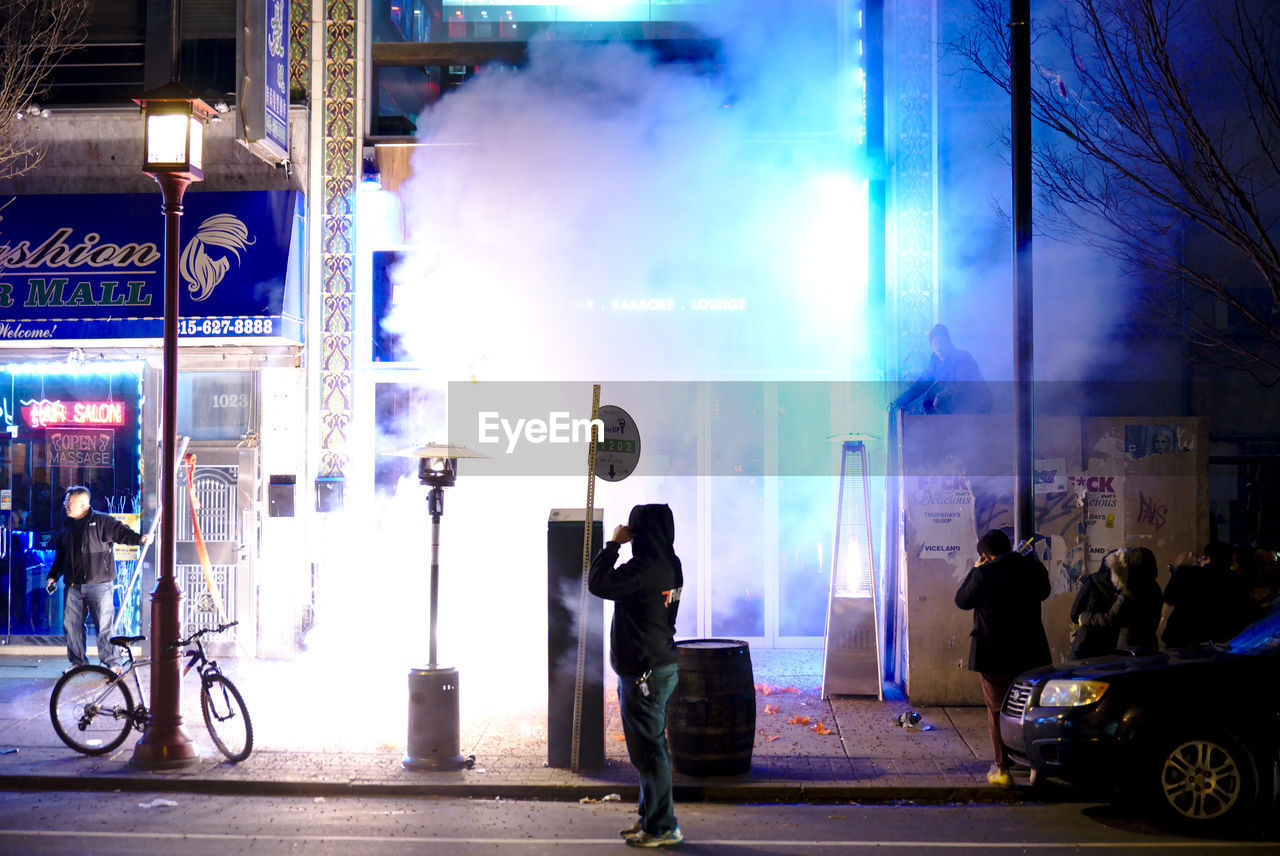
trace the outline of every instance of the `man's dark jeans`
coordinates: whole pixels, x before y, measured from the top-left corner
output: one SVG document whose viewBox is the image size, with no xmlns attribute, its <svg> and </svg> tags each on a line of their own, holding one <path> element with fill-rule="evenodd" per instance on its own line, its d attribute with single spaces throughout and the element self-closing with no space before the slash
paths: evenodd
<svg viewBox="0 0 1280 856">
<path fill-rule="evenodd" d="M 649 695 L 645 696 L 633 678 L 619 676 L 618 691 L 621 715 L 628 754 L 640 777 L 639 815 L 644 831 L 652 835 L 662 835 L 676 828 L 670 760 L 665 732 L 667 703 L 678 682 L 678 665 L 674 663 L 654 668 L 648 679 Z"/>
<path fill-rule="evenodd" d="M 66 634 L 68 658 L 73 665 L 87 665 L 85 620 L 86 611 L 91 614 L 98 631 L 97 645 L 99 658 L 104 666 L 115 667 L 121 665 L 122 657 L 119 651 L 109 640 L 114 631 L 115 611 L 113 590 L 114 581 L 65 586 L 64 629 Z"/>
</svg>

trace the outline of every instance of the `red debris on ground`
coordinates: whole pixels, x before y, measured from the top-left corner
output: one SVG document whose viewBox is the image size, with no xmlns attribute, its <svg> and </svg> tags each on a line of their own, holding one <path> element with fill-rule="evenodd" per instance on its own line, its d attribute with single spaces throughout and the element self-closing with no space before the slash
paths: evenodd
<svg viewBox="0 0 1280 856">
<path fill-rule="evenodd" d="M 799 690 L 793 686 L 779 687 L 766 684 L 758 684 L 754 686 L 758 693 L 765 696 L 770 696 L 776 694 L 799 694 Z"/>
</svg>

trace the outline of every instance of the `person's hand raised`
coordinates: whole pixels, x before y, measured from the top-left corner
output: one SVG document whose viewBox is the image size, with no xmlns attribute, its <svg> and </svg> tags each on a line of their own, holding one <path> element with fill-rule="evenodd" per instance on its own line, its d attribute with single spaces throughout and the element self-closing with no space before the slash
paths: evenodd
<svg viewBox="0 0 1280 856">
<path fill-rule="evenodd" d="M 615 529 L 611 540 L 619 544 L 630 542 L 633 536 L 629 528 L 625 525 L 618 525 Z"/>
</svg>

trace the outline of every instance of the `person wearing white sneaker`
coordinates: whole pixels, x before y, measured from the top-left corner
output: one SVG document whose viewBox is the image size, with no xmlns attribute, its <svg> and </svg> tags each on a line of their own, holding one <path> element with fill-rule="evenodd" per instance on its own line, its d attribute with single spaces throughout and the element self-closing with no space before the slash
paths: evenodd
<svg viewBox="0 0 1280 856">
<path fill-rule="evenodd" d="M 1008 771 L 999 725 L 1000 708 L 1013 679 L 1023 672 L 1051 662 L 1051 654 L 1041 616 L 1041 603 L 1050 593 L 1051 588 L 1047 570 L 1037 558 L 1013 551 L 1008 535 L 994 528 L 977 541 L 978 560 L 956 593 L 955 602 L 959 608 L 974 611 L 968 669 L 980 673 L 994 760 L 987 777 L 989 783 L 998 787 L 1012 787 L 1013 781 Z"/>
<path fill-rule="evenodd" d="M 624 839 L 629 846 L 649 848 L 673 847 L 682 843 L 684 839 L 682 832 L 678 826 L 664 833 L 656 835 L 641 831 Z"/>
<path fill-rule="evenodd" d="M 684 840 L 675 816 L 669 752 L 665 734 L 667 703 L 678 681 L 677 650 L 673 639 L 683 580 L 681 563 L 674 551 L 674 517 L 666 504 L 635 505 L 626 525 L 619 525 L 599 553 L 591 561 L 587 588 L 598 597 L 615 602 L 610 635 L 610 660 L 618 679 L 619 704 L 628 755 L 640 778 L 637 824 L 621 833 L 626 844 L 637 847 L 674 847 Z M 621 544 L 631 543 L 632 559 L 616 567 Z"/>
</svg>

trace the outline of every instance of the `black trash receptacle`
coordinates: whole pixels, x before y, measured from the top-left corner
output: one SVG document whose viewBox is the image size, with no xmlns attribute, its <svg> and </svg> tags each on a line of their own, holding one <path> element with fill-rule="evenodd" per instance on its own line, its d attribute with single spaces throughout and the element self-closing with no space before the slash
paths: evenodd
<svg viewBox="0 0 1280 856">
<path fill-rule="evenodd" d="M 680 773 L 696 776 L 717 776 L 740 775 L 749 772 L 754 742 L 756 713 L 754 684 L 748 643 L 742 641 L 723 639 L 700 639 L 677 642 L 679 682 L 669 701 L 667 716 L 667 732 L 673 764 Z"/>
</svg>

